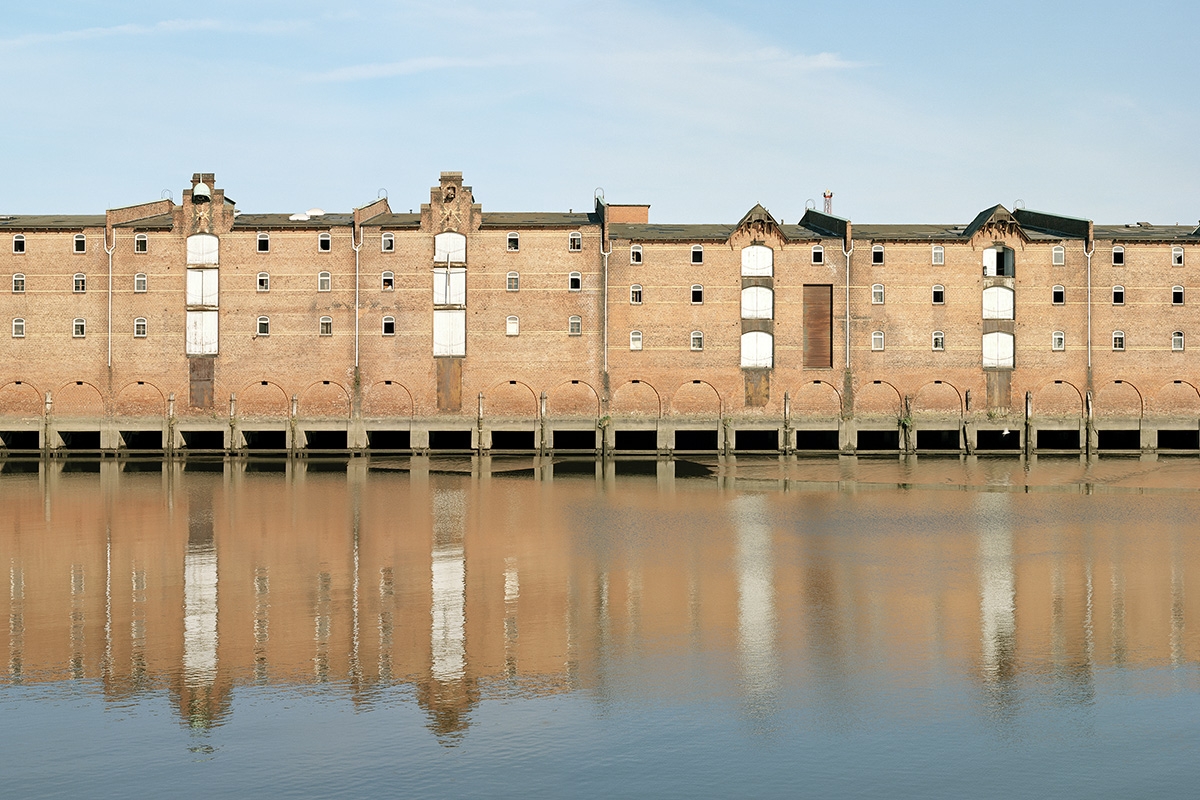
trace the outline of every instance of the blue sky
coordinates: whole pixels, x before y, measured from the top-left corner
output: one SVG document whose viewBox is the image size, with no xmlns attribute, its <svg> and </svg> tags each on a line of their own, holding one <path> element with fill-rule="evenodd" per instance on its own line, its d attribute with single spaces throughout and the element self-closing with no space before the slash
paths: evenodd
<svg viewBox="0 0 1200 800">
<path fill-rule="evenodd" d="M 1022 199 L 1028 207 L 1113 222 L 1195 223 L 1200 216 L 1200 105 L 1195 100 L 1200 4 L 1181 3 L 719 2 L 355 2 L 211 2 L 195 4 L 70 2 L 17 5 L 0 21 L 0 58 L 9 108 L 0 120 L 0 213 L 100 212 L 105 208 L 156 199 L 166 187 L 177 199 L 193 171 L 210 171 L 244 211 L 349 210 L 386 190 L 395 211 L 418 207 L 442 170 L 461 170 L 486 211 L 587 209 L 598 186 L 611 202 L 648 202 L 657 222 L 734 222 L 757 201 L 789 223 L 827 188 L 835 192 L 834 211 L 862 222 L 965 222 L 985 206 Z"/>
</svg>

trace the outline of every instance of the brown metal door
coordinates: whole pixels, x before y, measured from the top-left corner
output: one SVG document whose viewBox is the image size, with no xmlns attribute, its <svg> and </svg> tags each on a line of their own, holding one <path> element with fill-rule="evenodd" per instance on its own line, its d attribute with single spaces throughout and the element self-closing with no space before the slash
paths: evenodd
<svg viewBox="0 0 1200 800">
<path fill-rule="evenodd" d="M 803 366 L 807 368 L 831 368 L 832 361 L 832 285 L 803 285 Z"/>
</svg>

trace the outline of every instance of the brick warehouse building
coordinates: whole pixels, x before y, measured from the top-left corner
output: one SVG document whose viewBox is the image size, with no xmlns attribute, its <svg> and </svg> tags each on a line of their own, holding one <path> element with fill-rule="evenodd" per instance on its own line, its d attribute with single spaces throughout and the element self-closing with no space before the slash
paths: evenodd
<svg viewBox="0 0 1200 800">
<path fill-rule="evenodd" d="M 443 173 L 419 213 L 393 213 L 385 198 L 346 213 L 242 214 L 209 174 L 195 174 L 179 205 L 168 199 L 87 216 L 0 216 L 11 287 L 0 298 L 11 335 L 0 337 L 0 439 L 8 450 L 350 450 L 871 452 L 1200 451 L 1200 362 L 1187 340 L 1199 334 L 1188 268 L 1200 263 L 1200 228 L 1147 224 L 1103 226 L 1078 218 L 994 206 L 963 225 L 860 225 L 810 208 L 797 224 L 783 224 L 756 205 L 736 225 L 650 225 L 647 205 L 610 205 L 600 195 L 589 213 L 485 213 L 458 173 Z"/>
</svg>

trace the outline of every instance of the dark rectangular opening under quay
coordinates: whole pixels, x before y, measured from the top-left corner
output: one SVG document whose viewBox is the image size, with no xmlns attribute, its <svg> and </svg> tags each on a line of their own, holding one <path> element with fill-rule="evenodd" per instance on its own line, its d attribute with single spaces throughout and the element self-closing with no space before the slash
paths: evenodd
<svg viewBox="0 0 1200 800">
<path fill-rule="evenodd" d="M 368 444 L 369 448 L 375 450 L 411 450 L 411 433 L 407 430 L 374 430 L 367 432 Z"/>
<path fill-rule="evenodd" d="M 857 449 L 865 451 L 899 451 L 899 430 L 865 430 L 857 432 Z"/>
<path fill-rule="evenodd" d="M 718 449 L 718 430 L 676 430 L 675 435 L 675 442 L 674 449 L 681 451 L 714 451 Z"/>
<path fill-rule="evenodd" d="M 615 450 L 638 450 L 651 451 L 657 449 L 657 430 L 617 430 L 615 434 Z"/>
<path fill-rule="evenodd" d="M 1195 450 L 1200 449 L 1200 430 L 1172 429 L 1162 429 L 1157 431 L 1157 445 L 1160 450 Z"/>
<path fill-rule="evenodd" d="M 554 430 L 552 436 L 553 448 L 565 450 L 594 450 L 596 446 L 596 430 Z"/>
<path fill-rule="evenodd" d="M 835 430 L 797 430 L 796 435 L 796 449 L 804 451 L 837 451 L 839 447 L 839 432 Z"/>
<path fill-rule="evenodd" d="M 1035 445 L 1038 450 L 1080 450 L 1080 433 L 1078 429 L 1040 429 L 1036 431 Z"/>
<path fill-rule="evenodd" d="M 1008 429 L 1004 430 L 994 429 L 981 430 L 977 431 L 977 450 L 1021 450 L 1021 438 L 1019 430 Z"/>
<path fill-rule="evenodd" d="M 243 431 L 247 450 L 285 450 L 287 446 L 286 439 L 286 431 Z"/>
<path fill-rule="evenodd" d="M 121 431 L 120 434 L 124 448 L 132 450 L 163 450 L 163 436 L 161 431 Z"/>
<path fill-rule="evenodd" d="M 189 450 L 224 450 L 224 431 L 218 430 L 181 431 L 184 442 L 184 447 Z"/>
<path fill-rule="evenodd" d="M 63 441 L 65 448 L 71 450 L 100 450 L 100 431 L 61 431 L 59 434 Z"/>
<path fill-rule="evenodd" d="M 956 451 L 960 449 L 960 435 L 958 430 L 917 430 L 916 435 L 916 445 L 918 450 L 949 450 Z"/>
<path fill-rule="evenodd" d="M 493 431 L 491 447 L 496 450 L 531 450 L 536 449 L 535 432 L 531 430 L 523 431 Z"/>
<path fill-rule="evenodd" d="M 306 448 L 316 450 L 345 450 L 348 446 L 348 436 L 345 430 L 329 430 L 327 431 L 305 431 L 306 443 Z"/>
<path fill-rule="evenodd" d="M 1115 430 L 1097 430 L 1097 446 L 1099 450 L 1140 450 L 1140 430 L 1135 429 Z"/>
<path fill-rule="evenodd" d="M 777 430 L 736 430 L 734 439 L 735 451 L 777 451 L 779 447 L 779 434 Z"/>
<path fill-rule="evenodd" d="M 36 431 L 4 431 L 0 433 L 0 442 L 2 442 L 4 447 L 10 450 L 39 450 L 39 433 Z"/>
<path fill-rule="evenodd" d="M 449 431 L 429 431 L 429 450 L 472 450 L 472 432 L 468 430 L 451 430 Z"/>
</svg>

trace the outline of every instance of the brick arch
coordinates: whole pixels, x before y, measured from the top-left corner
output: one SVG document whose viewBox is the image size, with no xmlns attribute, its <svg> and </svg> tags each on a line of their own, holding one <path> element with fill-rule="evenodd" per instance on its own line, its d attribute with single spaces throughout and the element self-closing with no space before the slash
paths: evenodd
<svg viewBox="0 0 1200 800">
<path fill-rule="evenodd" d="M 164 416 L 166 412 L 166 398 L 161 389 L 151 382 L 146 381 L 140 382 L 134 381 L 127 384 L 118 391 L 114 403 L 114 415 L 127 417 L 150 416 Z"/>
<path fill-rule="evenodd" d="M 412 417 L 414 412 L 414 405 L 412 395 L 408 388 L 397 381 L 390 381 L 381 380 L 371 385 L 364 394 L 363 401 L 363 416 L 378 418 L 393 417 Z"/>
<path fill-rule="evenodd" d="M 1110 382 L 1101 386 L 1095 394 L 1095 412 L 1097 416 L 1129 416 L 1142 417 L 1142 399 L 1137 388 L 1127 382 L 1118 383 Z"/>
<path fill-rule="evenodd" d="M 662 403 L 660 395 L 656 388 L 648 382 L 639 380 L 625 383 L 618 387 L 610 399 L 609 408 L 611 413 L 626 416 L 653 416 L 657 417 L 662 415 Z"/>
<path fill-rule="evenodd" d="M 57 417 L 90 417 L 105 416 L 107 408 L 102 394 L 97 387 L 87 382 L 73 381 L 62 386 L 52 394 L 52 414 Z"/>
<path fill-rule="evenodd" d="M 721 416 L 723 409 L 722 399 L 716 388 L 711 384 L 705 381 L 689 381 L 676 388 L 670 399 L 670 412 L 675 415 L 704 415 L 714 417 Z"/>
<path fill-rule="evenodd" d="M 1191 417 L 1200 416 L 1200 391 L 1193 384 L 1186 382 L 1176 383 L 1172 381 L 1159 388 L 1147 401 L 1148 408 L 1156 414 L 1175 416 L 1187 416 Z"/>
<path fill-rule="evenodd" d="M 841 412 L 841 399 L 836 387 L 825 381 L 809 381 L 799 385 L 790 391 L 791 412 L 793 416 L 839 416 Z"/>
<path fill-rule="evenodd" d="M 599 396 L 595 389 L 583 381 L 574 382 L 568 381 L 557 385 L 547 393 L 547 415 L 572 415 L 599 416 Z"/>
<path fill-rule="evenodd" d="M 856 414 L 885 414 L 898 416 L 901 410 L 901 398 L 896 388 L 889 383 L 868 381 L 857 388 L 854 400 L 854 410 Z"/>
<path fill-rule="evenodd" d="M 298 402 L 298 414 L 311 418 L 349 418 L 351 411 L 351 400 L 347 389 L 337 382 L 331 380 L 314 382 L 301 393 Z"/>
<path fill-rule="evenodd" d="M 532 418 L 539 416 L 539 399 L 534 389 L 522 381 L 506 381 L 497 384 L 485 392 L 485 413 L 490 416 Z"/>
<path fill-rule="evenodd" d="M 1080 393 L 1075 386 L 1063 380 L 1060 384 L 1052 382 L 1037 390 L 1033 397 L 1033 414 L 1037 416 L 1078 416 L 1084 413 L 1083 403 Z"/>
<path fill-rule="evenodd" d="M 271 381 L 256 381 L 245 386 L 237 392 L 236 414 L 240 417 L 290 417 L 290 399 L 280 385 Z"/>
<path fill-rule="evenodd" d="M 911 409 L 914 414 L 946 414 L 961 415 L 963 411 L 963 401 L 959 390 L 953 385 L 945 381 L 937 382 L 932 381 L 923 385 L 912 398 Z"/>
<path fill-rule="evenodd" d="M 45 409 L 43 394 L 29 383 L 12 381 L 0 387 L 0 416 L 24 418 L 42 418 Z"/>
</svg>

